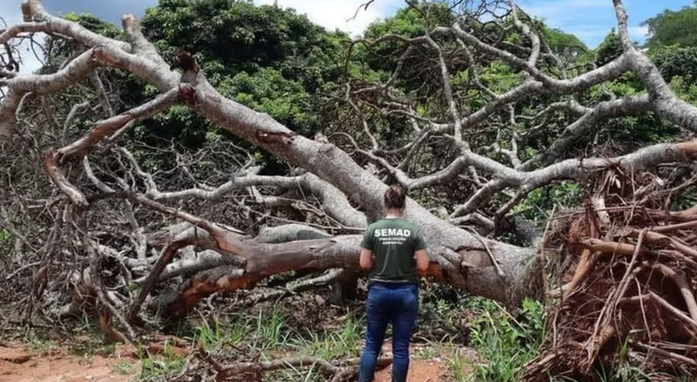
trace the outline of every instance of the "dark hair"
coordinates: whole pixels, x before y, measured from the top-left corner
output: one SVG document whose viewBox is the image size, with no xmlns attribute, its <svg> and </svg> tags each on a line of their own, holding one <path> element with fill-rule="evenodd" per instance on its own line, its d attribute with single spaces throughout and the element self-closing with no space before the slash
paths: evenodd
<svg viewBox="0 0 697 382">
<path fill-rule="evenodd" d="M 387 209 L 404 209 L 405 207 L 406 194 L 407 194 L 406 190 L 400 185 L 391 185 L 386 191 L 384 195 L 384 204 Z"/>
</svg>

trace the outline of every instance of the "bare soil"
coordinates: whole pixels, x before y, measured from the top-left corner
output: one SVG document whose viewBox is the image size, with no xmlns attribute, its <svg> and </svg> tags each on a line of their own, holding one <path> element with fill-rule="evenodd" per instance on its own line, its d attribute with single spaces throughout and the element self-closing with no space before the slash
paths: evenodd
<svg viewBox="0 0 697 382">
<path fill-rule="evenodd" d="M 447 367 L 440 362 L 433 360 L 424 360 L 412 359 L 410 361 L 409 374 L 408 372 L 407 382 L 438 382 L 447 380 Z M 376 373 L 375 382 L 391 382 L 391 366 Z"/>
<path fill-rule="evenodd" d="M 124 348 L 118 349 L 112 354 L 108 356 L 97 354 L 88 358 L 84 358 L 71 355 L 64 349 L 56 349 L 42 353 L 31 352 L 18 345 L 0 344 L 0 381 L 9 382 L 128 382 L 132 376 L 140 372 L 138 361 L 132 358 L 131 351 Z M 132 366 L 126 368 L 120 368 L 119 363 L 127 363 Z"/>
<path fill-rule="evenodd" d="M 450 370 L 442 357 L 436 357 L 432 359 L 420 359 L 415 357 L 418 352 L 424 348 L 422 345 L 411 344 L 410 349 L 410 361 L 409 370 L 407 378 L 407 382 L 439 382 L 452 380 L 452 376 Z M 375 373 L 375 382 L 391 382 L 392 370 L 391 365 Z M 392 356 L 392 348 L 389 338 L 383 346 L 383 355 Z M 469 356 L 472 360 L 476 360 L 476 354 L 471 348 L 468 352 Z"/>
<path fill-rule="evenodd" d="M 117 346 L 115 351 L 108 355 L 98 352 L 90 357 L 81 357 L 69 354 L 67 348 L 61 347 L 41 352 L 29 350 L 22 345 L 0 343 L 0 381 L 5 382 L 126 382 L 137 380 L 133 378 L 140 373 L 140 361 L 136 358 L 134 349 L 127 346 Z M 449 380 L 449 372 L 446 364 L 440 359 L 423 360 L 414 358 L 413 353 L 407 382 L 437 382 Z M 389 366 L 376 373 L 376 382 L 390 382 L 392 368 Z M 155 344 L 148 347 L 148 352 L 153 356 L 158 354 L 159 347 Z M 390 353 L 390 346 L 386 343 L 385 350 Z M 184 349 L 174 348 L 185 353 Z"/>
</svg>

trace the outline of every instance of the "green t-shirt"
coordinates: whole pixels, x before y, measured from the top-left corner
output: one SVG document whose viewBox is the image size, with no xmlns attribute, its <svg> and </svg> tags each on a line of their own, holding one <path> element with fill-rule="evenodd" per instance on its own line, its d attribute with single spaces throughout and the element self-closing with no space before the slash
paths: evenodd
<svg viewBox="0 0 697 382">
<path fill-rule="evenodd" d="M 386 218 L 373 223 L 367 228 L 364 234 L 361 246 L 372 251 L 374 256 L 374 264 L 369 276 L 370 281 L 401 283 L 418 283 L 418 277 L 416 273 L 416 263 L 414 257 L 415 251 L 426 248 L 426 243 L 419 228 L 410 222 L 401 218 Z"/>
</svg>

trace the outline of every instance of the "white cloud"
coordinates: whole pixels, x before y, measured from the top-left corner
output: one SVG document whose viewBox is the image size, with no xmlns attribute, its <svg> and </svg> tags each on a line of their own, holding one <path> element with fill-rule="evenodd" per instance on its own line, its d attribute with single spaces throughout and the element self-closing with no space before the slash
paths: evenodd
<svg viewBox="0 0 697 382">
<path fill-rule="evenodd" d="M 379 20 L 387 16 L 392 9 L 403 4 L 401 0 L 380 0 L 374 1 L 366 10 L 361 6 L 368 0 L 278 0 L 278 5 L 284 8 L 293 8 L 300 14 L 306 14 L 310 20 L 332 31 L 336 29 L 339 29 L 348 33 L 352 36 L 362 35 L 368 25 L 374 21 Z M 257 4 L 273 4 L 275 0 L 253 0 Z M 361 7 L 357 14 L 355 12 Z M 355 15 L 355 19 L 350 20 Z"/>
<path fill-rule="evenodd" d="M 37 59 L 32 51 L 31 46 L 28 40 L 26 40 L 16 46 L 16 50 L 19 51 L 19 57 L 13 57 L 20 62 L 20 73 L 31 73 L 41 67 L 41 62 Z M 21 0 L 13 0 L 9 1 L 0 1 L 0 15 L 4 21 L 9 26 L 23 22 L 23 18 L 21 10 Z M 36 41 L 42 44 L 44 40 L 44 36 L 38 34 L 34 37 Z M 4 29 L 5 25 L 0 22 L 0 29 Z M 39 48 L 37 47 L 37 53 Z"/>
<path fill-rule="evenodd" d="M 600 39 L 601 41 L 610 31 L 612 27 L 596 26 L 576 26 L 564 28 L 564 32 L 569 33 L 574 35 L 583 41 L 591 41 Z"/>
<path fill-rule="evenodd" d="M 628 29 L 631 38 L 644 40 L 648 35 L 649 33 L 649 29 L 648 26 L 630 26 Z"/>
</svg>

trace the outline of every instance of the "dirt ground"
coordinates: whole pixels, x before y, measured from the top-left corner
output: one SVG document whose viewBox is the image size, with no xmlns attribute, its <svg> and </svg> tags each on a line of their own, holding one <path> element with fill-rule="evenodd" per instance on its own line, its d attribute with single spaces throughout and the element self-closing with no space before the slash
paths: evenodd
<svg viewBox="0 0 697 382">
<path fill-rule="evenodd" d="M 412 344 L 410 348 L 410 361 L 409 372 L 407 378 L 407 382 L 439 382 L 451 380 L 450 375 L 450 371 L 447 365 L 442 358 L 428 359 L 419 359 L 415 357 L 419 350 L 422 346 Z M 388 367 L 377 372 L 375 378 L 375 382 L 391 382 L 391 366 Z M 383 347 L 383 353 L 391 357 L 391 342 L 386 342 Z"/>
<path fill-rule="evenodd" d="M 409 374 L 408 372 L 407 382 L 438 382 L 446 380 L 447 367 L 438 361 L 411 359 L 410 361 Z M 391 367 L 388 367 L 376 373 L 375 382 L 391 382 Z"/>
<path fill-rule="evenodd" d="M 100 355 L 84 358 L 69 355 L 63 348 L 40 353 L 29 351 L 17 345 L 0 344 L 0 381 L 7 382 L 128 382 L 134 374 L 139 373 L 139 362 L 130 357 L 129 352 L 116 350 L 113 354 L 107 357 Z"/>
<path fill-rule="evenodd" d="M 20 345 L 0 343 L 0 381 L 5 382 L 126 382 L 138 380 L 133 377 L 140 373 L 140 362 L 133 357 L 133 350 L 126 347 L 118 347 L 111 355 L 96 354 L 88 358 L 70 355 L 65 348 L 57 348 L 49 351 L 41 352 L 28 350 Z M 411 358 L 408 382 L 438 382 L 447 380 L 448 369 L 441 360 L 424 360 Z M 376 382 L 391 382 L 391 366 L 376 373 Z M 387 345 L 385 350 L 390 351 Z"/>
</svg>

